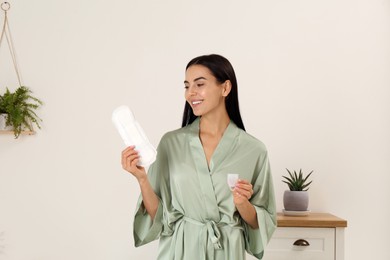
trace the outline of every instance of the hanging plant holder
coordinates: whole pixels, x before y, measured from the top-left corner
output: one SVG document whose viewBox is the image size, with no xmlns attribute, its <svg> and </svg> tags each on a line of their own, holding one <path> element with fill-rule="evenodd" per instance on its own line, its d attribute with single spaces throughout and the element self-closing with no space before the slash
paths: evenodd
<svg viewBox="0 0 390 260">
<path fill-rule="evenodd" d="M 10 9 L 10 5 L 8 2 L 4 2 L 1 4 L 1 8 L 4 12 L 4 20 L 0 37 L 0 49 L 2 44 L 4 38 L 5 38 L 8 45 L 11 56 L 19 85 L 20 86 L 22 86 L 20 73 L 19 72 L 13 41 L 12 42 L 11 32 L 8 20 L 8 12 Z"/>
<path fill-rule="evenodd" d="M 21 134 L 34 134 L 34 125 L 40 128 L 39 122 L 42 121 L 35 112 L 43 103 L 37 98 L 32 96 L 32 91 L 27 87 L 22 85 L 21 77 L 18 66 L 14 46 L 11 35 L 11 32 L 8 20 L 8 12 L 11 6 L 8 2 L 3 2 L 0 7 L 4 12 L 4 20 L 0 37 L 0 47 L 1 47 L 4 39 L 8 45 L 19 85 L 19 87 L 12 93 L 7 87 L 4 94 L 0 96 L 0 133 L 13 133 L 16 139 Z"/>
</svg>

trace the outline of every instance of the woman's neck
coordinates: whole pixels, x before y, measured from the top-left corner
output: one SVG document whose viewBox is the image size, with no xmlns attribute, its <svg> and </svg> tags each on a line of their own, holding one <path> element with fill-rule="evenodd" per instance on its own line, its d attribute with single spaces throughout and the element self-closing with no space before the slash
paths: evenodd
<svg viewBox="0 0 390 260">
<path fill-rule="evenodd" d="M 219 116 L 214 116 L 206 115 L 201 117 L 199 126 L 200 128 L 200 134 L 205 133 L 210 134 L 214 136 L 222 136 L 223 134 L 230 122 L 230 119 L 227 113 L 228 112 L 221 114 L 217 115 Z"/>
</svg>

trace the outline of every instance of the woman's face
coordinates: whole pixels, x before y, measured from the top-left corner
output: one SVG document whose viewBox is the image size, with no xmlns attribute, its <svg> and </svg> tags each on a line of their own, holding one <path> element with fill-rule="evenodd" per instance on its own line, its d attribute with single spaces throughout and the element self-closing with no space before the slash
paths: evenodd
<svg viewBox="0 0 390 260">
<path fill-rule="evenodd" d="M 199 116 L 203 116 L 210 113 L 217 113 L 223 109 L 225 110 L 225 97 L 229 94 L 230 90 L 230 80 L 220 84 L 207 67 L 200 65 L 191 65 L 187 70 L 185 74 L 185 99 L 193 109 L 194 115 Z"/>
</svg>

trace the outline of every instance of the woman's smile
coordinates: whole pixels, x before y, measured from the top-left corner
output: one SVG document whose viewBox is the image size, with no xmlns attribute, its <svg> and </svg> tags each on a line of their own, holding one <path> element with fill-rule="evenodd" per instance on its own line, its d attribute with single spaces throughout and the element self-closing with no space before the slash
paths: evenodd
<svg viewBox="0 0 390 260">
<path fill-rule="evenodd" d="M 195 108 L 202 104 L 203 102 L 203 100 L 192 100 L 191 103 L 192 107 Z"/>
<path fill-rule="evenodd" d="M 197 101 L 192 101 L 192 105 L 197 105 L 203 102 L 204 101 L 199 100 Z"/>
</svg>

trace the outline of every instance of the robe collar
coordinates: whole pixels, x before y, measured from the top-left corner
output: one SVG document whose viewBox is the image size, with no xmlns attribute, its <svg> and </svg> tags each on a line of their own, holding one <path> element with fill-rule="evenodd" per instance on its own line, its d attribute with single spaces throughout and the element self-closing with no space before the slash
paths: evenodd
<svg viewBox="0 0 390 260">
<path fill-rule="evenodd" d="M 214 151 L 210 160 L 210 164 L 208 165 L 202 144 L 200 138 L 199 134 L 200 128 L 200 117 L 197 117 L 189 127 L 190 131 L 189 141 L 191 146 L 193 150 L 192 155 L 193 155 L 196 166 L 201 172 L 206 171 L 212 173 L 221 165 L 228 154 L 233 150 L 236 145 L 238 141 L 238 137 L 240 130 L 231 119 L 221 138 L 215 150 Z"/>
</svg>

